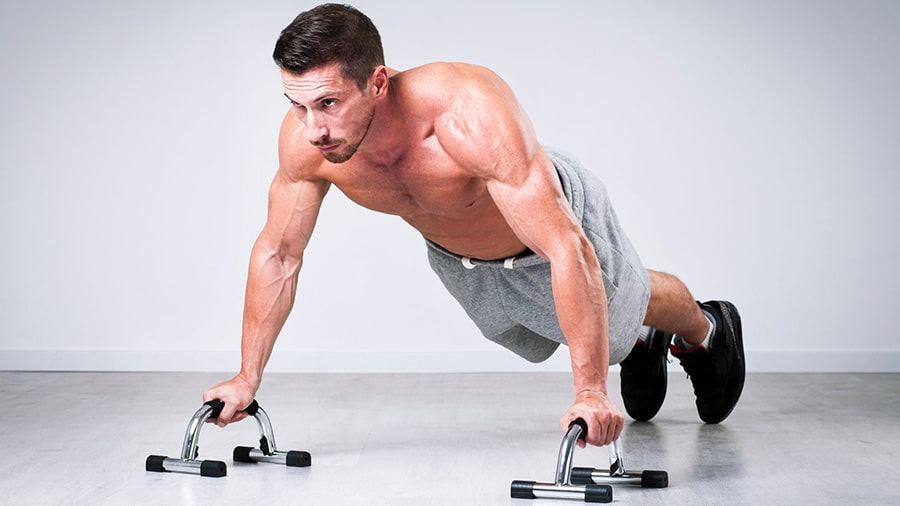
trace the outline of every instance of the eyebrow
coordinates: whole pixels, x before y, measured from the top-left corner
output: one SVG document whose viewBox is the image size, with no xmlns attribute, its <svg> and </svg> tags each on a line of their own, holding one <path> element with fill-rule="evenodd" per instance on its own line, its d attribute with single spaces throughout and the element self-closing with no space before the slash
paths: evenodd
<svg viewBox="0 0 900 506">
<path fill-rule="evenodd" d="M 330 97 L 336 96 L 339 94 L 331 91 L 322 94 L 315 99 L 312 103 L 317 103 Z M 293 104 L 297 105 L 301 105 L 300 103 L 295 101 L 290 97 L 289 97 L 286 92 L 282 94 Z"/>
</svg>

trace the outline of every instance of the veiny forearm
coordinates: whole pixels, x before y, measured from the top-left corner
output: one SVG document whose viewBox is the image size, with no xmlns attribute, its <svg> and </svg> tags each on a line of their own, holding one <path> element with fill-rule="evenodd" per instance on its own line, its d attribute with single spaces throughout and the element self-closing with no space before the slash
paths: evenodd
<svg viewBox="0 0 900 506">
<path fill-rule="evenodd" d="M 258 241 L 252 251 L 248 277 L 243 318 L 241 375 L 257 389 L 260 383 L 262 374 L 272 352 L 276 340 L 293 306 L 296 290 L 298 275 L 303 259 L 287 257 L 277 250 Z"/>
<path fill-rule="evenodd" d="M 607 302 L 600 267 L 595 254 L 590 244 L 581 244 L 576 248 L 571 249 L 565 256 L 551 263 L 553 289 L 558 318 L 569 347 L 574 385 L 576 395 L 586 391 L 602 392 L 606 395 L 609 357 L 609 346 Z"/>
</svg>

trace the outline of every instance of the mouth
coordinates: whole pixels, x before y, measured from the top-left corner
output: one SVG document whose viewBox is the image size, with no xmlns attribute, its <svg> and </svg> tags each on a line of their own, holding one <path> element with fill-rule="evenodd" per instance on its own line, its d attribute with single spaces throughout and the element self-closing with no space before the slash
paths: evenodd
<svg viewBox="0 0 900 506">
<path fill-rule="evenodd" d="M 333 144 L 335 145 L 323 146 L 317 146 L 318 149 L 323 153 L 328 153 L 332 152 L 336 150 L 340 147 L 340 144 Z"/>
</svg>

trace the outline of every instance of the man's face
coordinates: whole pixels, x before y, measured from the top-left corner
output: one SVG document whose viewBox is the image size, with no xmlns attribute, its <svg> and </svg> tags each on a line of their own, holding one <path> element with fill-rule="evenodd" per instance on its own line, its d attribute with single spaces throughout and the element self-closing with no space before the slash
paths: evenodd
<svg viewBox="0 0 900 506">
<path fill-rule="evenodd" d="M 285 96 L 291 101 L 293 109 L 298 118 L 306 127 L 309 142 L 320 150 L 325 158 L 332 163 L 342 163 L 350 159 L 357 150 L 365 137 L 374 116 L 374 103 L 371 95 L 360 91 L 355 81 L 346 78 L 341 74 L 338 63 L 309 70 L 301 75 L 282 70 L 282 80 Z"/>
</svg>

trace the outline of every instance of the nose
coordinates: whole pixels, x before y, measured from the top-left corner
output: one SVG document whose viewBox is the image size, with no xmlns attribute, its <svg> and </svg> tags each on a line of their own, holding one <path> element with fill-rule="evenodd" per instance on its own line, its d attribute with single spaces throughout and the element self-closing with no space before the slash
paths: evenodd
<svg viewBox="0 0 900 506">
<path fill-rule="evenodd" d="M 310 112 L 307 116 L 305 124 L 306 124 L 309 141 L 314 144 L 328 137 L 328 129 L 322 120 L 311 113 Z"/>
</svg>

